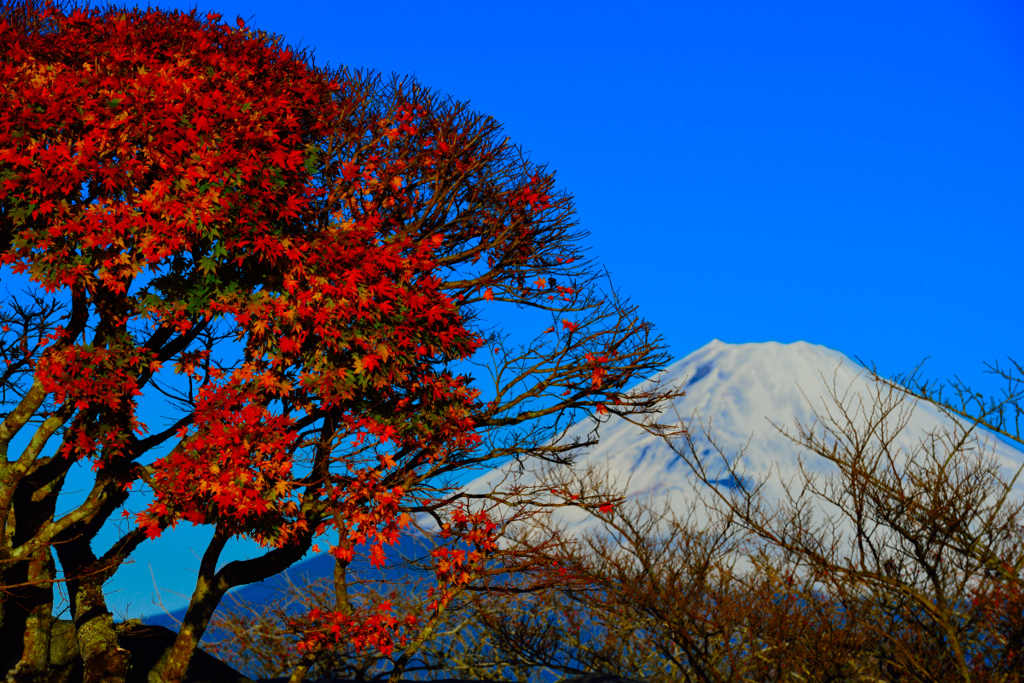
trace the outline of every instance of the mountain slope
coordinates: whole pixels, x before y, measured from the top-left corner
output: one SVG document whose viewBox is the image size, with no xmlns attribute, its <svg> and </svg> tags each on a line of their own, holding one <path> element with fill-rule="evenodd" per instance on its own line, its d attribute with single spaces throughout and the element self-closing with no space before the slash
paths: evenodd
<svg viewBox="0 0 1024 683">
<path fill-rule="evenodd" d="M 698 425 L 703 424 L 718 447 L 729 456 L 746 447 L 743 470 L 747 480 L 768 478 L 763 492 L 771 502 L 785 496 L 784 483 L 797 477 L 802 458 L 807 470 L 824 476 L 836 469 L 822 458 L 806 453 L 775 428 L 783 427 L 795 434 L 794 421 L 811 426 L 818 416 L 838 415 L 829 395 L 830 387 L 851 406 L 870 410 L 876 386 L 866 378 L 866 370 L 839 352 L 808 342 L 728 344 L 715 340 L 667 368 L 659 377 L 664 383 L 685 386 L 686 395 L 675 402 L 673 409 L 681 419 L 694 418 L 691 431 L 696 451 L 713 472 L 722 460 Z M 606 466 L 609 478 L 631 498 L 651 496 L 657 502 L 667 501 L 679 512 L 699 494 L 708 495 L 705 484 L 698 485 L 688 465 L 662 440 L 615 416 L 600 428 L 600 443 L 578 458 L 573 468 L 580 473 L 590 465 Z M 931 404 L 921 403 L 914 406 L 894 443 L 906 452 L 916 447 L 924 436 L 955 425 Z M 579 508 L 563 508 L 552 515 L 574 535 L 599 526 L 598 520 Z M 987 442 L 1010 477 L 1024 462 L 1024 454 L 991 436 Z M 511 468 L 490 472 L 467 485 L 473 493 L 491 490 Z M 566 437 L 582 436 L 594 427 L 588 420 L 571 428 Z M 537 472 L 529 470 L 519 481 L 527 486 L 537 482 Z M 722 472 L 721 486 L 735 484 Z M 863 414 L 853 423 L 864 425 Z M 1017 491 L 1024 494 L 1024 484 L 1018 484 Z"/>
</svg>

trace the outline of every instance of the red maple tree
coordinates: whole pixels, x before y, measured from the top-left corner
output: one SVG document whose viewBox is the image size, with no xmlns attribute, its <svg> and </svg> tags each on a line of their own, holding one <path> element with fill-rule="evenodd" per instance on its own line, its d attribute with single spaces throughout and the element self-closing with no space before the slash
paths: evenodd
<svg viewBox="0 0 1024 683">
<path fill-rule="evenodd" d="M 551 545 L 521 551 L 496 544 L 504 523 L 453 486 L 450 476 L 509 457 L 565 462 L 596 438 L 558 439 L 578 416 L 614 413 L 662 430 L 652 419 L 673 391 L 654 385 L 629 393 L 627 387 L 656 373 L 668 360 L 650 326 L 613 290 L 602 290 L 603 274 L 583 257 L 570 195 L 556 191 L 554 176 L 529 162 L 491 120 L 409 82 L 390 82 L 346 70 L 326 71 L 265 33 L 220 22 L 220 16 L 119 9 L 66 11 L 54 3 L 13 2 L 0 16 L 0 268 L 30 276 L 30 289 L 6 301 L 0 344 L 2 400 L 0 483 L 0 642 L 20 644 L 7 669 L 26 680 L 48 669 L 57 554 L 63 571 L 86 681 L 124 681 L 130 663 L 105 602 L 103 585 L 141 544 L 182 520 L 214 529 L 178 639 L 152 672 L 161 681 L 180 681 L 217 605 L 228 589 L 272 577 L 305 556 L 321 533 L 336 535 L 335 609 L 311 612 L 296 620 L 305 657 L 297 681 L 324 650 L 339 641 L 385 651 L 407 647 L 395 660 L 396 677 L 411 654 L 403 638 L 418 644 L 457 593 L 497 573 L 534 571 L 540 583 L 571 580 L 550 567 Z M 345 569 L 362 548 L 378 566 L 418 512 L 435 516 L 449 542 L 433 554 L 438 596 L 424 617 L 394 616 L 387 602 L 357 610 L 348 599 Z M 90 461 L 96 480 L 83 501 L 57 513 L 66 475 L 76 461 Z M 503 304 L 532 312 L 539 334 L 525 341 L 509 338 L 492 320 Z M 224 545 L 235 536 L 255 539 L 266 553 L 217 568 Z M 172 419 L 152 428 L 140 420 L 139 401 L 157 396 Z M 105 550 L 95 549 L 94 539 L 120 515 L 136 522 Z M 493 496 L 529 508 L 532 493 L 520 490 Z M 491 374 L 487 385 L 466 374 L 471 361 Z"/>
</svg>

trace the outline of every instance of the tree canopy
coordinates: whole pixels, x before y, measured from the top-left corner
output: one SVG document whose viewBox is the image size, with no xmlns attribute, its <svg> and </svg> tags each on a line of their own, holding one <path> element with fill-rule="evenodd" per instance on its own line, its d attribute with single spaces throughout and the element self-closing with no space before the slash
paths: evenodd
<svg viewBox="0 0 1024 683">
<path fill-rule="evenodd" d="M 225 591 L 275 575 L 305 556 L 317 536 L 330 531 L 336 564 L 333 609 L 308 613 L 301 623 L 305 671 L 333 641 L 406 652 L 395 657 L 397 676 L 416 634 L 428 633 L 455 594 L 504 572 L 531 572 L 540 584 L 570 580 L 550 561 L 561 539 L 520 551 L 496 543 L 505 522 L 451 484 L 452 475 L 512 457 L 564 463 L 596 438 L 571 442 L 558 438 L 579 416 L 618 414 L 662 433 L 657 410 L 674 391 L 654 385 L 627 392 L 669 361 L 659 338 L 584 253 L 571 196 L 556 189 L 554 174 L 531 163 L 492 120 L 407 80 L 322 68 L 265 32 L 221 22 L 220 15 L 117 8 L 87 9 L 31 2 L 6 2 L 0 16 L 0 270 L 29 276 L 29 288 L 5 297 L 0 336 L 0 454 L 0 642 L 21 644 L 1 669 L 29 681 L 47 671 L 56 581 L 66 582 L 86 681 L 124 681 L 130 663 L 107 607 L 103 586 L 138 546 L 182 521 L 214 528 L 176 644 L 149 675 L 151 681 L 179 681 Z M 418 614 L 394 614 L 388 602 L 356 607 L 349 598 L 346 567 L 361 550 L 377 565 L 418 514 L 434 516 L 446 542 L 431 553 L 437 597 Z M 96 479 L 83 501 L 58 512 L 67 473 L 77 461 L 90 463 Z M 217 568 L 224 545 L 235 536 L 255 539 L 267 552 Z M 510 335 L 500 322 L 510 307 L 534 312 L 535 333 Z M 97 534 L 120 516 L 132 522 L 108 548 L 96 548 Z M 516 500 L 523 515 L 538 509 L 530 491 L 495 492 L 493 499 Z M 139 410 L 142 401 L 159 400 L 161 424 Z M 584 499 L 575 504 L 606 507 L 610 500 Z"/>
</svg>

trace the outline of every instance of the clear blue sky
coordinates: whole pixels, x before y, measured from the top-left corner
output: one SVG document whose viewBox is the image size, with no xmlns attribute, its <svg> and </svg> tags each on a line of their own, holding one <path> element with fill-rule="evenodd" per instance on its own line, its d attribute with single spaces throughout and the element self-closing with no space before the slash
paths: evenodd
<svg viewBox="0 0 1024 683">
<path fill-rule="evenodd" d="M 421 83 L 496 118 L 533 159 L 557 172 L 558 184 L 572 193 L 593 254 L 661 332 L 678 359 L 715 338 L 730 342 L 807 340 L 877 363 L 884 373 L 907 371 L 928 355 L 927 375 L 940 379 L 956 374 L 988 392 L 997 387 L 982 374 L 983 362 L 1011 356 L 1024 360 L 1024 329 L 1018 301 L 1024 244 L 1024 5 L 1009 0 L 805 2 L 477 2 L 298 2 L 226 0 L 197 7 L 253 20 L 254 26 L 283 35 L 290 44 L 315 47 L 316 62 L 415 75 Z M 131 613 L 154 611 L 137 591 L 149 588 L 148 564 L 183 591 L 169 560 L 198 562 L 171 541 L 140 554 L 139 564 L 116 579 L 136 601 Z M 190 9 L 193 4 L 168 2 L 160 7 Z"/>
<path fill-rule="evenodd" d="M 885 372 L 908 370 L 927 355 L 929 374 L 982 380 L 983 361 L 1024 355 L 1024 324 L 1017 305 L 1024 250 L 1024 4 L 996 0 L 811 2 L 440 2 L 277 2 L 246 0 L 197 6 L 248 19 L 294 44 L 315 47 L 316 62 L 416 75 L 422 84 L 470 104 L 504 124 L 507 135 L 556 173 L 559 183 L 576 197 L 580 225 L 591 232 L 591 250 L 664 335 L 679 358 L 717 337 L 727 342 L 806 340 L 877 362 Z"/>
</svg>

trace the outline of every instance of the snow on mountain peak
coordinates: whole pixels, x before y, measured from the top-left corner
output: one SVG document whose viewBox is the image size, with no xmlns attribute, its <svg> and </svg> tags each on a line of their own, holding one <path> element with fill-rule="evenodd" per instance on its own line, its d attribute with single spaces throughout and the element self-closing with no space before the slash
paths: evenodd
<svg viewBox="0 0 1024 683">
<path fill-rule="evenodd" d="M 801 341 L 785 344 L 775 342 L 728 344 L 716 339 L 665 369 L 656 379 L 668 385 L 682 385 L 686 393 L 671 408 L 684 420 L 698 417 L 722 451 L 731 456 L 746 447 L 742 470 L 748 479 L 768 479 L 763 492 L 771 503 L 785 496 L 784 484 L 798 478 L 801 458 L 807 470 L 822 475 L 835 472 L 835 466 L 816 455 L 806 452 L 775 428 L 785 428 L 795 434 L 795 421 L 810 427 L 818 416 L 838 415 L 829 394 L 830 387 L 854 409 L 859 404 L 869 412 L 877 389 L 864 368 L 836 350 Z M 632 499 L 651 496 L 656 502 L 667 501 L 679 513 L 707 487 L 697 482 L 690 468 L 662 439 L 614 416 L 600 428 L 600 443 L 577 457 L 573 469 L 578 472 L 593 464 L 607 468 L 608 477 Z M 952 427 L 954 423 L 931 404 L 906 402 L 907 424 L 893 442 L 906 452 L 913 450 L 927 434 Z M 552 514 L 552 521 L 564 523 L 572 535 L 600 526 L 598 520 L 580 508 L 561 508 Z M 989 436 L 985 444 L 1002 462 L 1005 474 L 1010 475 L 1024 463 L 1024 454 Z M 512 465 L 489 472 L 465 487 L 475 494 L 490 490 L 516 468 Z M 721 459 L 694 419 L 691 430 L 698 455 L 707 462 L 720 463 Z M 594 427 L 588 419 L 570 428 L 566 437 L 584 436 Z M 537 483 L 537 473 L 528 469 L 518 482 L 528 485 Z M 731 486 L 734 482 L 723 476 L 719 485 Z M 663 419 L 674 418 L 670 409 Z M 854 422 L 864 423 L 863 413 Z"/>
</svg>

